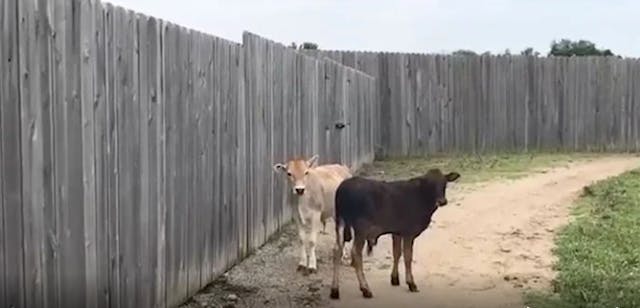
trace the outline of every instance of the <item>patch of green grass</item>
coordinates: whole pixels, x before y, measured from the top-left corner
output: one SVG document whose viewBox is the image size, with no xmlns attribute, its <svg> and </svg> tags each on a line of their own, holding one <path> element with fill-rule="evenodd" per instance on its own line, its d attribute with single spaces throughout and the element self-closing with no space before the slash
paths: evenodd
<svg viewBox="0 0 640 308">
<path fill-rule="evenodd" d="M 610 179 L 599 182 L 585 189 L 575 209 L 576 219 L 561 231 L 556 241 L 557 247 L 554 252 L 558 257 L 556 268 L 558 275 L 554 281 L 554 294 L 533 293 L 526 296 L 526 302 L 531 308 L 580 307 L 590 308 L 601 307 L 640 307 L 640 171 L 635 170 Z"/>
<path fill-rule="evenodd" d="M 497 178 L 513 179 L 525 176 L 533 171 L 548 167 L 556 167 L 568 164 L 573 161 L 586 160 L 597 157 L 599 154 L 567 154 L 563 153 L 551 154 L 524 154 L 510 154 L 474 156 L 470 155 L 449 155 L 381 160 L 365 167 L 362 173 L 368 176 L 380 177 L 379 173 L 384 172 L 383 179 L 390 179 L 407 178 L 424 174 L 429 168 L 439 168 L 446 172 L 457 171 L 462 175 L 460 181 L 470 183 L 479 182 Z"/>
</svg>

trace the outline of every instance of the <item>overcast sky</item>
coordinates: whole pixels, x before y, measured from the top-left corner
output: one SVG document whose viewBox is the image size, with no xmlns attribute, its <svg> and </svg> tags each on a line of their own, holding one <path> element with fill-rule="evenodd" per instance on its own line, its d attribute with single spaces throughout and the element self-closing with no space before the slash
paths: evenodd
<svg viewBox="0 0 640 308">
<path fill-rule="evenodd" d="M 565 38 L 591 40 L 600 48 L 610 48 L 615 54 L 640 58 L 640 1 L 634 0 L 388 0 L 276 0 L 269 1 L 244 0 L 106 0 L 112 3 L 240 43 L 242 31 L 246 30 L 283 43 L 310 41 L 317 43 L 323 49 L 392 51 L 409 52 L 448 52 L 459 49 L 469 49 L 478 52 L 490 51 L 502 53 L 507 47 L 515 54 L 530 46 L 541 52 L 547 53 L 551 40 Z"/>
</svg>

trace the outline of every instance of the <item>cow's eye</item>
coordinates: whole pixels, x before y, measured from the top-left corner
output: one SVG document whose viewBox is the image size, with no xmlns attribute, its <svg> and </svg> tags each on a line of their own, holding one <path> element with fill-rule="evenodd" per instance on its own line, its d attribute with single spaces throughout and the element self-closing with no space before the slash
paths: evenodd
<svg viewBox="0 0 640 308">
<path fill-rule="evenodd" d="M 309 171 L 305 171 L 305 175 L 308 175 Z"/>
<path fill-rule="evenodd" d="M 293 175 L 289 172 L 287 172 L 288 177 L 289 176 L 291 176 Z"/>
</svg>

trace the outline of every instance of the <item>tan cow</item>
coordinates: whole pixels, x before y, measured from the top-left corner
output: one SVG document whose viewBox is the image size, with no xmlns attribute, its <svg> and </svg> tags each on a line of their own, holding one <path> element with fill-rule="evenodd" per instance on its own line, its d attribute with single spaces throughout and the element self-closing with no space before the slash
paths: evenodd
<svg viewBox="0 0 640 308">
<path fill-rule="evenodd" d="M 286 174 L 292 195 L 290 199 L 301 243 L 301 249 L 298 270 L 306 274 L 317 272 L 316 249 L 317 239 L 322 223 L 323 228 L 328 218 L 333 219 L 334 215 L 335 192 L 339 184 L 344 180 L 352 176 L 348 167 L 338 164 L 317 165 L 318 154 L 308 160 L 302 159 L 291 160 L 284 164 L 280 163 L 273 165 L 274 170 Z M 343 262 L 349 263 L 350 249 L 345 246 L 343 251 Z"/>
</svg>

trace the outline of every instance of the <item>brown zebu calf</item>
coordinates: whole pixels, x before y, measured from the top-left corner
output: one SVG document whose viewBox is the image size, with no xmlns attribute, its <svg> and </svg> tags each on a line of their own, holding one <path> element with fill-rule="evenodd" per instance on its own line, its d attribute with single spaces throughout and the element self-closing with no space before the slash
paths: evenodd
<svg viewBox="0 0 640 308">
<path fill-rule="evenodd" d="M 447 205 L 446 193 L 447 183 L 456 180 L 461 176 L 455 172 L 444 174 L 438 169 L 431 169 L 425 175 L 407 180 L 387 182 L 374 180 L 361 177 L 354 177 L 345 180 L 337 187 L 335 204 L 336 224 L 336 246 L 334 250 L 334 271 L 330 298 L 339 299 L 339 276 L 340 258 L 344 241 L 351 241 L 351 228 L 354 233 L 353 239 L 352 260 L 363 296 L 367 298 L 373 297 L 363 272 L 362 257 L 362 251 L 366 241 L 369 255 L 379 236 L 391 233 L 393 241 L 393 266 L 391 276 L 391 284 L 395 286 L 399 285 L 398 270 L 398 264 L 400 256 L 404 251 L 404 258 L 406 282 L 411 292 L 418 292 L 414 281 L 411 268 L 414 239 L 422 233 L 429 225 L 433 214 L 439 206 Z"/>
<path fill-rule="evenodd" d="M 273 166 L 274 170 L 280 173 L 286 174 L 292 194 L 290 200 L 293 212 L 293 217 L 298 229 L 299 237 L 301 242 L 300 259 L 297 269 L 305 274 L 315 273 L 317 269 L 316 244 L 321 224 L 324 228 L 326 220 L 334 218 L 334 210 L 335 192 L 338 186 L 343 180 L 352 176 L 349 168 L 343 165 L 335 164 L 317 165 L 318 155 L 314 155 L 310 160 L 300 159 L 289 160 L 286 164 L 278 163 Z M 343 262 L 348 262 L 348 247 L 345 245 Z"/>
</svg>

